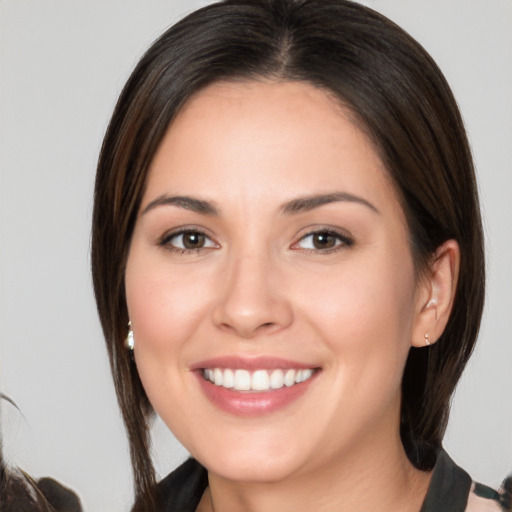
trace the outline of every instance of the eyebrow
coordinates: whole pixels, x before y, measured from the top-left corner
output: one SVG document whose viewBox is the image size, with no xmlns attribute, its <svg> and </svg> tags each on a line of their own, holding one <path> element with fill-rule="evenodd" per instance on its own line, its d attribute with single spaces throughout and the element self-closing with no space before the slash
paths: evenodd
<svg viewBox="0 0 512 512">
<path fill-rule="evenodd" d="M 159 206 L 174 206 L 206 215 L 215 216 L 219 215 L 217 208 L 211 203 L 207 201 L 187 196 L 172 196 L 162 195 L 149 203 L 142 212 L 143 215 Z"/>
<path fill-rule="evenodd" d="M 332 192 L 334 193 L 313 195 L 294 199 L 284 204 L 281 209 L 282 213 L 290 215 L 310 211 L 324 205 L 336 202 L 349 202 L 361 204 L 376 213 L 380 213 L 376 207 L 368 201 L 362 198 L 346 192 Z M 210 202 L 188 196 L 172 196 L 162 195 L 149 203 L 142 212 L 143 215 L 159 206 L 174 206 L 206 215 L 215 216 L 219 215 L 218 209 Z"/>
<path fill-rule="evenodd" d="M 309 211 L 324 205 L 336 202 L 348 202 L 361 204 L 376 213 L 380 213 L 374 205 L 368 201 L 358 196 L 344 192 L 333 192 L 333 193 L 314 195 L 294 199 L 283 205 L 282 210 L 283 214 L 296 214 Z"/>
</svg>

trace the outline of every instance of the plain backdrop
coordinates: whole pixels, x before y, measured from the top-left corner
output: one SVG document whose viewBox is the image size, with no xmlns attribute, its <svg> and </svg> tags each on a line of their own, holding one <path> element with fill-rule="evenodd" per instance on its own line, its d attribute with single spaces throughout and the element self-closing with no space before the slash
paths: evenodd
<svg viewBox="0 0 512 512">
<path fill-rule="evenodd" d="M 185 13 L 208 2 L 182 0 L 2 0 L 0 10 L 0 389 L 16 401 L 22 413 L 5 403 L 1 406 L 6 458 L 36 476 L 51 475 L 80 492 L 86 511 L 113 512 L 127 510 L 132 498 L 128 452 L 123 426 L 120 420 L 92 294 L 89 266 L 91 200 L 96 160 L 106 125 L 121 87 L 144 49 L 166 28 Z M 446 445 L 453 458 L 479 480 L 497 487 L 512 465 L 512 157 L 512 1 L 506 0 L 370 0 L 366 3 L 398 22 L 428 49 L 445 73 L 454 90 L 464 116 L 477 165 L 486 231 L 489 276 L 487 305 L 479 345 L 456 394 Z M 158 421 L 155 427 L 155 461 L 162 476 L 186 457 L 186 453 Z"/>
</svg>

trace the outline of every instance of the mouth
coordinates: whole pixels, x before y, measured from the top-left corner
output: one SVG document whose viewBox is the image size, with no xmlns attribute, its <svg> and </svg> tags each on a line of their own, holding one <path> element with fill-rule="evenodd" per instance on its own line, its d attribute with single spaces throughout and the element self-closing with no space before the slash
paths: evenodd
<svg viewBox="0 0 512 512">
<path fill-rule="evenodd" d="M 254 371 L 250 371 L 246 369 L 224 368 L 215 367 L 217 368 L 203 368 L 202 375 L 205 380 L 216 386 L 241 392 L 265 392 L 279 390 L 284 387 L 289 388 L 307 381 L 312 378 L 316 371 L 315 367 L 304 369 L 294 368 L 258 369 Z"/>
<path fill-rule="evenodd" d="M 190 368 L 196 376 L 200 388 L 207 399 L 217 408 L 231 415 L 246 417 L 254 417 L 275 412 L 285 408 L 298 401 L 302 396 L 307 395 L 322 371 L 321 367 L 306 364 L 277 358 L 266 357 L 248 358 L 227 356 L 197 363 Z"/>
</svg>

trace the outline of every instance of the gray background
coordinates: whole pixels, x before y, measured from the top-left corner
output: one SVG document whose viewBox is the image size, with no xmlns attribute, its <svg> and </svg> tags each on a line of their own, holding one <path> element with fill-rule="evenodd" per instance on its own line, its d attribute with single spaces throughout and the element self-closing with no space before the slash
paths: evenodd
<svg viewBox="0 0 512 512">
<path fill-rule="evenodd" d="M 79 491 L 87 511 L 112 512 L 126 510 L 132 500 L 127 444 L 117 408 L 91 289 L 89 270 L 89 230 L 94 169 L 103 134 L 118 93 L 141 53 L 158 34 L 188 11 L 207 3 L 187 0 L 0 0 L 0 389 L 16 401 L 23 414 L 6 404 L 1 404 L 6 457 L 36 476 L 52 475 Z M 512 466 L 512 196 L 512 2 L 508 0 L 370 0 L 366 2 L 403 26 L 426 47 L 443 69 L 459 101 L 471 139 L 478 170 L 487 239 L 489 277 L 488 298 L 480 343 L 457 392 L 446 445 L 452 456 L 478 480 L 497 486 Z M 155 460 L 162 476 L 186 456 L 184 451 L 158 421 L 155 427 Z"/>
</svg>

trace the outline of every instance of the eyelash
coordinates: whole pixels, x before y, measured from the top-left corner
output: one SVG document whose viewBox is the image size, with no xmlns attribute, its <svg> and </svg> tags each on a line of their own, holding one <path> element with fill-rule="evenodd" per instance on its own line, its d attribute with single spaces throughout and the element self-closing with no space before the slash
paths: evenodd
<svg viewBox="0 0 512 512">
<path fill-rule="evenodd" d="M 331 228 L 319 228 L 311 231 L 302 236 L 299 240 L 292 245 L 292 249 L 300 243 L 310 237 L 317 235 L 325 235 L 333 237 L 336 239 L 336 246 L 326 249 L 311 248 L 303 249 L 307 254 L 319 254 L 324 255 L 331 254 L 340 250 L 353 246 L 354 242 L 353 238 L 344 233 Z"/>
<path fill-rule="evenodd" d="M 199 254 L 205 251 L 218 247 L 217 243 L 203 231 L 198 229 L 185 228 L 178 231 L 165 234 L 158 243 L 159 246 L 164 247 L 171 252 L 181 255 L 192 254 Z M 309 232 L 304 235 L 296 242 L 291 246 L 292 250 L 300 250 L 296 246 L 301 242 L 316 235 L 324 235 L 336 238 L 336 245 L 326 249 L 312 248 L 302 249 L 308 254 L 330 254 L 338 251 L 344 248 L 350 247 L 354 244 L 354 240 L 346 234 L 331 228 L 320 228 Z M 182 248 L 172 245 L 172 240 L 187 234 L 202 236 L 207 240 L 209 245 L 205 247 L 191 248 Z"/>
<path fill-rule="evenodd" d="M 158 243 L 158 245 L 165 248 L 169 251 L 179 255 L 194 254 L 198 254 L 216 247 L 218 244 L 212 240 L 213 239 L 200 229 L 188 228 L 184 228 L 177 231 L 165 234 Z M 210 245 L 206 247 L 189 248 L 184 247 L 182 248 L 172 245 L 172 240 L 187 234 L 203 236 L 207 241 L 208 239 Z"/>
</svg>

